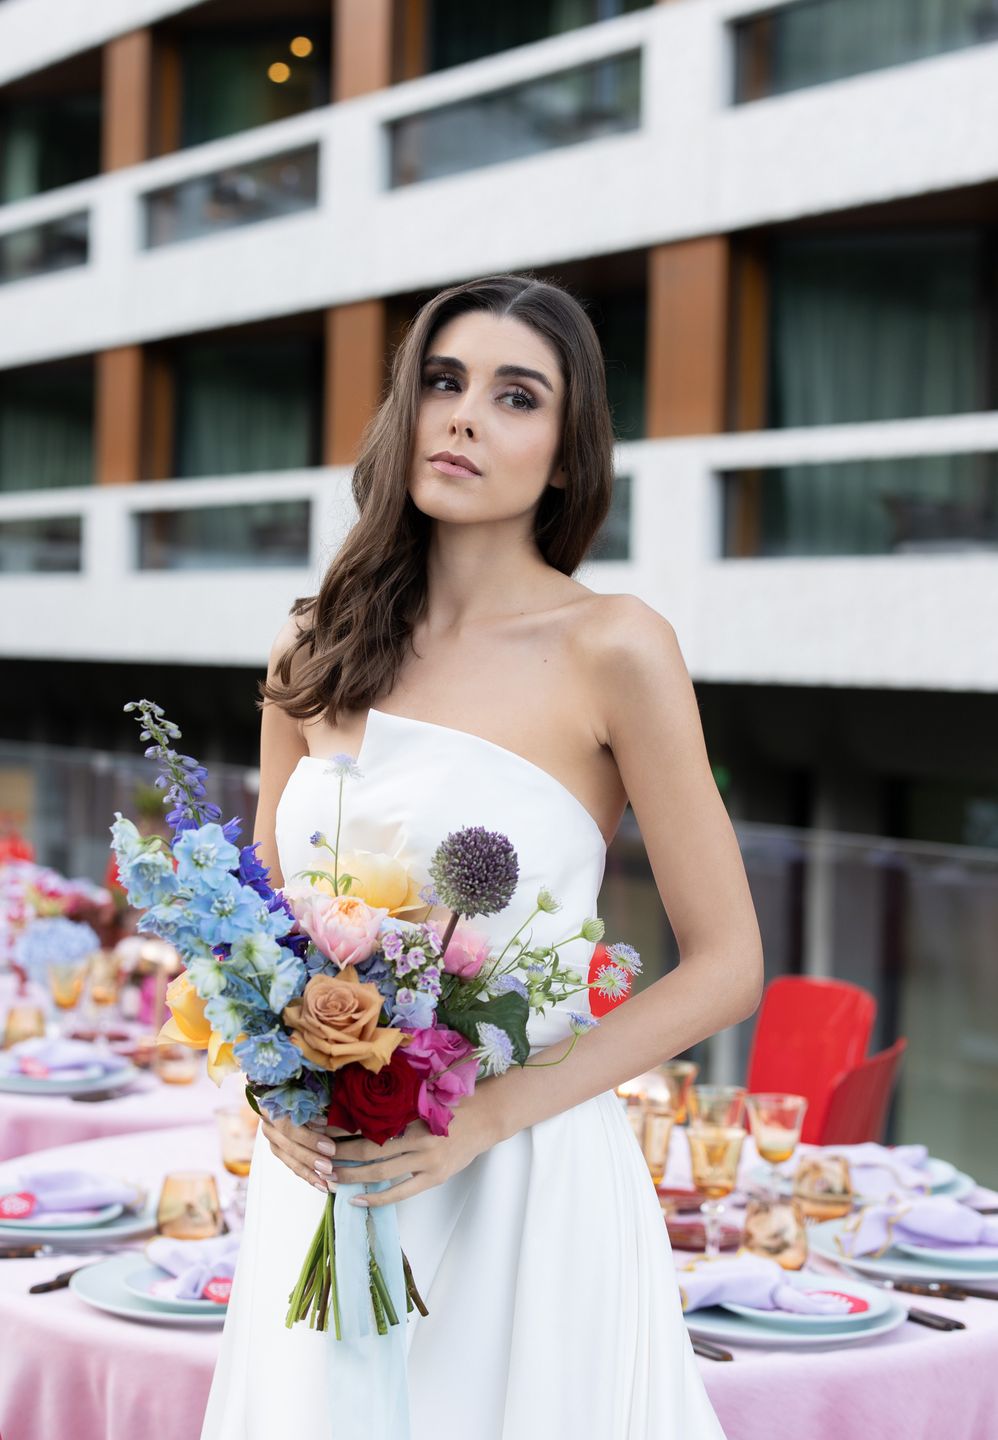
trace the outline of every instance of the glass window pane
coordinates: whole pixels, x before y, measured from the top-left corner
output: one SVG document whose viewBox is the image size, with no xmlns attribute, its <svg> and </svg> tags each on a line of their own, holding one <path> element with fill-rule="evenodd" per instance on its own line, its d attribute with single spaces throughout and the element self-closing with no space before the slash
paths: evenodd
<svg viewBox="0 0 998 1440">
<path fill-rule="evenodd" d="M 724 555 L 769 557 L 906 553 L 948 553 L 966 550 L 998 550 L 998 454 L 949 455 L 802 465 L 748 472 L 728 472 L 724 477 Z"/>
<path fill-rule="evenodd" d="M 307 337 L 274 337 L 266 341 L 190 342 L 179 354 L 177 364 L 177 436 L 175 474 L 181 478 L 303 468 L 320 463 L 321 363 L 320 344 Z"/>
<path fill-rule="evenodd" d="M 0 574 L 78 572 L 81 568 L 82 520 L 78 515 L 0 521 Z"/>
<path fill-rule="evenodd" d="M 90 485 L 93 481 L 94 449 L 93 424 L 94 394 L 93 365 L 89 362 L 34 366 L 0 373 L 0 492 Z"/>
<path fill-rule="evenodd" d="M 181 51 L 181 144 L 186 147 L 270 123 L 330 103 L 329 22 L 313 15 L 284 21 L 279 27 L 228 29 L 213 32 L 200 27 L 185 34 Z"/>
<path fill-rule="evenodd" d="M 8 101 L 0 110 L 0 203 L 9 203 L 96 175 L 100 172 L 101 95 L 95 92 L 72 95 L 51 94 L 43 100 Z"/>
<path fill-rule="evenodd" d="M 541 153 L 575 143 L 635 129 L 640 125 L 640 52 L 634 52 L 475 97 L 394 122 L 390 127 L 391 153 L 391 184 L 395 187 Z"/>
<path fill-rule="evenodd" d="M 788 236 L 771 251 L 770 426 L 781 427 L 856 422 L 976 411 L 991 408 L 994 382 L 980 359 L 986 351 L 991 314 L 981 298 L 985 282 L 982 235 L 975 233 Z"/>
<path fill-rule="evenodd" d="M 296 213 L 316 207 L 318 196 L 318 147 L 314 145 L 298 150 L 238 164 L 144 195 L 147 249 Z"/>
<path fill-rule="evenodd" d="M 805 0 L 762 14 L 734 23 L 736 65 L 735 100 L 748 101 L 924 58 L 998 39 L 998 7 L 986 0 Z"/>
<path fill-rule="evenodd" d="M 509 0 L 501 5 L 469 4 L 467 0 L 428 0 L 425 23 L 426 51 L 425 69 L 429 72 L 468 62 L 646 7 L 652 0 Z"/>
<path fill-rule="evenodd" d="M 16 281 L 88 263 L 89 249 L 89 214 L 83 211 L 0 236 L 0 284 Z"/>
<path fill-rule="evenodd" d="M 266 568 L 306 566 L 309 560 L 310 501 L 297 500 L 236 505 L 209 506 L 188 510 L 146 511 L 135 516 L 139 570 Z"/>
</svg>

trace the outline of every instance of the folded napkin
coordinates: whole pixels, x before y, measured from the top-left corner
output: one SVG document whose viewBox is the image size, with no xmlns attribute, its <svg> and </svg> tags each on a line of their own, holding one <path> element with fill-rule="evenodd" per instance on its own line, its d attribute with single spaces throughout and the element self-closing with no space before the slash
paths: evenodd
<svg viewBox="0 0 998 1440">
<path fill-rule="evenodd" d="M 803 1314 L 836 1316 L 850 1312 L 849 1302 L 840 1296 L 828 1294 L 807 1294 L 787 1283 L 786 1273 L 777 1262 L 760 1256 L 739 1255 L 712 1261 L 697 1262 L 677 1272 L 684 1313 L 707 1306 L 731 1302 L 762 1310 L 781 1310 Z"/>
<path fill-rule="evenodd" d="M 825 1155 L 843 1156 L 848 1161 L 854 1193 L 879 1201 L 899 1192 L 913 1190 L 926 1193 L 929 1187 L 929 1174 L 925 1167 L 928 1156 L 927 1146 L 920 1144 L 911 1144 L 888 1147 L 872 1142 L 854 1144 L 801 1147 L 800 1156 Z"/>
<path fill-rule="evenodd" d="M 212 1299 L 224 1303 L 227 1299 L 237 1257 L 241 1235 L 239 1231 L 203 1240 L 187 1241 L 158 1237 L 145 1247 L 145 1253 L 153 1264 L 169 1272 L 172 1279 L 157 1284 L 154 1293 L 165 1298 L 182 1299 Z"/>
<path fill-rule="evenodd" d="M 141 1187 L 106 1175 L 82 1170 L 24 1170 L 18 1176 L 19 1190 L 4 1193 L 0 1189 L 0 1219 L 24 1219 L 43 1212 L 52 1223 L 62 1217 L 81 1219 L 85 1214 L 112 1204 L 122 1204 L 127 1209 L 139 1208 L 146 1197 Z"/>
<path fill-rule="evenodd" d="M 865 1206 L 844 1225 L 838 1242 L 843 1253 L 850 1256 L 883 1254 L 896 1240 L 909 1244 L 958 1248 L 969 1245 L 998 1246 L 998 1219 L 982 1215 L 949 1196 L 932 1196 L 907 1202 L 896 1201 Z"/>
<path fill-rule="evenodd" d="M 44 1037 L 34 1037 L 17 1043 L 9 1049 L 0 1053 L 0 1075 L 22 1075 L 40 1077 L 52 1075 L 62 1079 L 78 1078 L 91 1072 L 99 1064 L 106 1074 L 124 1068 L 128 1061 L 109 1050 L 86 1041 Z"/>
</svg>

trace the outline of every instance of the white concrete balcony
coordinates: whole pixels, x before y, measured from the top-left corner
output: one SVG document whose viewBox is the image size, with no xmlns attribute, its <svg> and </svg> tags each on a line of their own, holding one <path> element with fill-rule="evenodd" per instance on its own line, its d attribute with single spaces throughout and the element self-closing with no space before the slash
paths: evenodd
<svg viewBox="0 0 998 1440">
<path fill-rule="evenodd" d="M 764 8 L 758 0 L 677 0 L 9 205 L 0 212 L 0 239 L 83 214 L 89 239 L 87 263 L 0 287 L 0 368 L 451 282 L 457 277 L 547 264 L 980 182 L 998 177 L 998 45 L 989 44 L 741 106 L 731 106 L 731 19 Z M 640 127 L 435 179 L 389 189 L 388 130 L 398 120 L 636 50 L 642 58 Z M 309 147 L 317 149 L 318 192 L 311 208 L 173 244 L 146 248 L 145 196 L 168 187 L 233 173 Z M 25 0 L 2 7 L 24 18 Z M 141 19 L 155 18 L 156 5 L 145 5 Z"/>
<path fill-rule="evenodd" d="M 635 592 L 674 623 L 693 677 L 724 682 L 998 690 L 998 651 L 993 642 L 993 617 L 998 611 L 998 550 L 984 544 L 956 552 L 724 559 L 721 526 L 722 476 L 725 472 L 821 462 L 998 453 L 998 413 L 945 419 L 638 443 L 619 446 L 616 472 L 631 479 L 628 561 L 587 562 L 577 577 L 599 593 Z M 78 571 L 0 574 L 0 653 L 9 657 L 261 665 L 293 598 L 310 593 L 355 516 L 346 467 L 251 476 L 17 494 L 0 497 L 0 557 L 11 525 L 61 517 L 82 518 Z M 301 559 L 289 564 L 272 511 L 255 511 L 265 529 L 238 529 L 249 506 L 306 505 L 307 530 L 296 523 L 287 533 L 304 536 Z M 214 511 L 205 541 L 196 522 Z M 170 517 L 189 527 L 178 539 Z"/>
</svg>

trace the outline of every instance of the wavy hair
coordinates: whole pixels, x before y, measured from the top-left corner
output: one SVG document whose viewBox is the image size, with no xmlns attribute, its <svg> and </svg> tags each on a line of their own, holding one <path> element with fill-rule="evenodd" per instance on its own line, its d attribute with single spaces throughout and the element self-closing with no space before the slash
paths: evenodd
<svg viewBox="0 0 998 1440">
<path fill-rule="evenodd" d="M 483 311 L 498 318 L 512 317 L 534 329 L 558 354 L 565 391 L 560 457 L 567 477 L 564 488 L 547 485 L 534 514 L 533 537 L 547 564 L 570 576 L 584 559 L 609 510 L 612 495 L 614 438 L 602 351 L 594 329 L 581 303 L 561 286 L 523 274 L 486 276 L 444 289 L 423 305 L 410 323 L 394 355 L 389 390 L 365 428 L 350 486 L 359 515 L 328 567 L 317 596 L 296 600 L 290 612 L 301 620 L 298 636 L 278 660 L 272 680 L 260 682 L 261 707 L 269 700 L 300 721 L 324 716 L 334 725 L 339 711 L 367 708 L 393 688 L 416 626 L 427 608 L 426 551 L 433 521 L 411 501 L 408 481 L 422 391 L 422 366 L 434 337 L 447 322 L 466 312 Z"/>
</svg>

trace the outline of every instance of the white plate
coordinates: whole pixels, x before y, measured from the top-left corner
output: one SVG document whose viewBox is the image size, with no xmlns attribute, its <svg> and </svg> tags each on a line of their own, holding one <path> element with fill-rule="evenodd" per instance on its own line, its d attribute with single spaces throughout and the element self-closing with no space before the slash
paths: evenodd
<svg viewBox="0 0 998 1440">
<path fill-rule="evenodd" d="M 972 1276 L 974 1281 L 998 1281 L 998 1264 L 973 1266 L 954 1264 L 951 1260 L 941 1263 L 918 1259 L 903 1253 L 893 1245 L 882 1257 L 876 1258 L 869 1256 L 853 1257 L 842 1254 L 835 1242 L 841 1232 L 844 1220 L 838 1219 L 823 1222 L 808 1228 L 809 1247 L 813 1252 L 859 1273 L 873 1276 L 917 1280 L 967 1282 Z"/>
<path fill-rule="evenodd" d="M 224 1322 L 227 1307 L 215 1305 L 210 1313 L 175 1312 L 163 1308 L 160 1304 L 131 1293 L 125 1286 L 125 1278 L 136 1269 L 137 1256 L 132 1252 L 113 1256 L 77 1271 L 70 1280 L 70 1288 L 80 1299 L 94 1308 L 119 1317 L 145 1323 L 188 1326 L 203 1328 L 219 1328 Z"/>
<path fill-rule="evenodd" d="M 814 1331 L 828 1333 L 867 1327 L 889 1311 L 893 1299 L 888 1292 L 846 1276 L 841 1278 L 812 1272 L 791 1272 L 784 1279 L 796 1289 L 811 1292 L 843 1294 L 854 1297 L 865 1304 L 865 1308 L 855 1313 L 836 1314 L 805 1314 L 776 1310 L 768 1311 L 729 1302 L 723 1302 L 720 1308 L 782 1331 L 803 1333 Z"/>
<path fill-rule="evenodd" d="M 225 1314 L 227 1304 L 207 1299 L 194 1298 L 183 1299 L 157 1294 L 155 1287 L 174 1278 L 159 1266 L 151 1265 L 146 1262 L 124 1276 L 123 1284 L 130 1293 L 162 1309 L 176 1313 L 199 1314 Z"/>
<path fill-rule="evenodd" d="M 926 1182 L 931 1193 L 950 1193 L 950 1188 L 958 1178 L 959 1173 L 951 1162 L 932 1156 L 926 1158 L 924 1169 Z M 761 1185 L 770 1186 L 773 1178 L 771 1168 L 762 1164 L 752 1167 L 749 1173 L 751 1179 Z M 793 1187 L 793 1173 L 780 1170 L 778 1174 L 778 1186 L 781 1194 L 791 1194 Z M 834 1146 L 822 1147 L 829 1154 L 834 1154 Z M 855 1198 L 862 1203 L 868 1198 L 860 1194 Z M 805 1152 L 806 1156 L 820 1152 Z"/>
<path fill-rule="evenodd" d="M 65 1248 L 71 1244 L 83 1251 L 89 1245 L 96 1244 L 101 1246 L 151 1233 L 156 1227 L 156 1208 L 147 1206 L 139 1213 L 124 1211 L 118 1219 L 111 1220 L 100 1226 L 48 1227 L 37 1226 L 30 1231 L 30 1242 L 51 1242 Z M 14 1241 L 24 1243 L 28 1237 L 22 1228 L 0 1224 L 0 1241 Z"/>
<path fill-rule="evenodd" d="M 123 1214 L 125 1206 L 119 1202 L 86 1212 L 49 1212 L 43 1211 L 22 1220 L 7 1219 L 3 1221 L 3 1229 L 29 1230 L 33 1232 L 42 1229 L 62 1232 L 68 1229 L 88 1229 L 105 1224 Z"/>
<path fill-rule="evenodd" d="M 990 1245 L 932 1246 L 896 1241 L 894 1248 L 914 1258 L 938 1264 L 963 1264 L 969 1267 L 988 1266 L 992 1268 L 998 1267 L 998 1246 Z"/>
<path fill-rule="evenodd" d="M 57 1096 L 82 1095 L 105 1091 L 114 1091 L 128 1087 L 140 1074 L 138 1067 L 129 1064 L 109 1072 L 100 1065 L 91 1066 L 85 1074 L 69 1079 L 56 1076 L 40 1077 L 6 1075 L 0 1076 L 0 1092 L 6 1093 Z"/>
<path fill-rule="evenodd" d="M 686 1318 L 688 1330 L 693 1335 L 716 1341 L 753 1346 L 827 1348 L 867 1342 L 892 1331 L 907 1321 L 907 1307 L 890 1298 L 888 1311 L 866 1326 L 826 1331 L 811 1329 L 801 1331 L 785 1330 L 761 1323 L 757 1320 L 731 1314 L 718 1306 L 690 1313 Z"/>
</svg>

